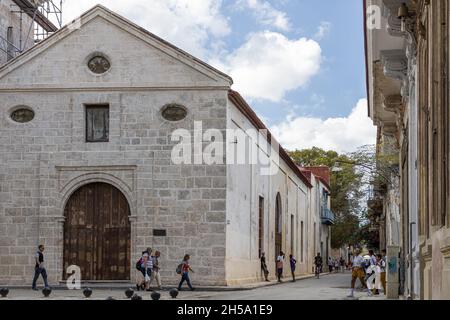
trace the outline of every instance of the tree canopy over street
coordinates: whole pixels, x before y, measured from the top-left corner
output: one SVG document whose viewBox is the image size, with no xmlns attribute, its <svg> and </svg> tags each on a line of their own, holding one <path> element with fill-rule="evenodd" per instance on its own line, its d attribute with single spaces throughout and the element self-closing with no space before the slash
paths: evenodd
<svg viewBox="0 0 450 320">
<path fill-rule="evenodd" d="M 369 214 L 367 206 L 367 202 L 369 194 L 372 189 L 373 181 L 381 174 L 377 164 L 374 146 L 365 146 L 360 148 L 356 152 L 348 154 L 340 154 L 334 151 L 328 151 L 315 147 L 311 149 L 298 150 L 289 152 L 290 155 L 298 165 L 305 167 L 312 166 L 327 166 L 331 168 L 331 209 L 336 215 L 335 223 L 332 227 L 331 244 L 332 248 L 339 248 L 349 245 L 360 245 L 364 244 L 370 247 L 378 247 L 378 232 L 369 218 Z"/>
</svg>

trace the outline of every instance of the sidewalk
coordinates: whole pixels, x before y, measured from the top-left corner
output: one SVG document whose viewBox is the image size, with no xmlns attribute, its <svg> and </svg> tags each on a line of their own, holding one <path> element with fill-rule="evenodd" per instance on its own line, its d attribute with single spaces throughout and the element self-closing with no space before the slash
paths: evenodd
<svg viewBox="0 0 450 320">
<path fill-rule="evenodd" d="M 259 282 L 240 285 L 226 286 L 195 286 L 195 281 L 194 284 L 196 291 L 205 292 L 218 292 L 241 291 L 250 290 L 292 283 L 292 281 L 287 279 L 280 283 L 276 280 L 272 280 L 269 282 Z M 90 283 L 89 282 L 80 284 L 83 289 L 88 287 L 92 289 L 103 290 L 125 290 L 128 288 L 136 289 L 136 283 L 119 282 L 101 283 Z M 68 290 L 65 283 L 61 282 L 59 285 L 51 286 L 52 290 Z M 5 286 L 12 290 L 24 290 L 29 289 L 29 286 Z M 155 290 L 158 291 L 168 291 L 173 288 L 177 288 L 177 283 L 172 285 L 164 285 L 162 290 Z M 297 281 L 314 278 L 314 274 L 306 275 L 296 277 Z M 329 275 L 329 273 L 322 273 L 321 276 Z"/>
</svg>

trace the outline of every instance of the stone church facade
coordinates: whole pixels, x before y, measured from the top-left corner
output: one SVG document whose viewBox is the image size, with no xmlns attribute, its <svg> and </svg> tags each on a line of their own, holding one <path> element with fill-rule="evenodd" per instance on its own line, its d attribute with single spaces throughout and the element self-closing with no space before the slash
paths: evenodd
<svg viewBox="0 0 450 320">
<path fill-rule="evenodd" d="M 137 273 L 133 266 L 145 247 L 160 250 L 163 282 L 174 283 L 179 279 L 174 270 L 185 254 L 190 254 L 195 275 L 194 282 L 201 285 L 227 285 L 260 280 L 259 254 L 264 250 L 274 277 L 276 249 L 299 256 L 298 274 L 311 272 L 313 253 L 309 229 L 312 224 L 310 200 L 312 186 L 283 150 L 273 151 L 274 139 L 266 137 L 270 155 L 274 151 L 279 157 L 276 175 L 260 176 L 256 165 L 210 164 L 174 164 L 171 157 L 175 144 L 171 135 L 178 128 L 195 134 L 195 122 L 202 122 L 203 130 L 214 129 L 226 134 L 226 130 L 265 129 L 263 125 L 239 94 L 231 90 L 231 78 L 103 7 L 98 5 L 81 16 L 77 28 L 67 26 L 12 60 L 0 67 L 0 283 L 11 285 L 31 284 L 34 263 L 33 256 L 38 244 L 45 244 L 46 266 L 51 284 L 58 284 L 67 277 L 67 266 L 80 265 L 83 281 L 134 281 Z"/>
</svg>

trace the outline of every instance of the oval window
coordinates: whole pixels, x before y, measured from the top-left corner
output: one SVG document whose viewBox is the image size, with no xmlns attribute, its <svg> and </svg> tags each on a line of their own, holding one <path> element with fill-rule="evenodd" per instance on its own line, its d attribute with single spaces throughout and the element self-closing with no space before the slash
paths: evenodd
<svg viewBox="0 0 450 320">
<path fill-rule="evenodd" d="M 187 112 L 186 108 L 180 105 L 176 104 L 170 104 L 163 107 L 162 111 L 162 115 L 164 119 L 171 121 L 180 121 L 186 118 L 187 114 Z"/>
<path fill-rule="evenodd" d="M 25 123 L 29 122 L 33 120 L 35 115 L 33 111 L 31 109 L 25 108 L 19 108 L 17 109 L 11 113 L 11 119 L 16 122 L 21 123 Z"/>
<path fill-rule="evenodd" d="M 102 74 L 106 72 L 110 69 L 111 65 L 109 61 L 105 57 L 98 55 L 96 56 L 95 56 L 89 60 L 88 65 L 89 69 L 94 73 L 98 74 Z"/>
</svg>

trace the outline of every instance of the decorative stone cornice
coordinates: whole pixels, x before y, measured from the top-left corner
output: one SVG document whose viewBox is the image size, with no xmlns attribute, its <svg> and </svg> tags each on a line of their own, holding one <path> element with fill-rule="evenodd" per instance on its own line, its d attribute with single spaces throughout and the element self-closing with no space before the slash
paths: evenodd
<svg viewBox="0 0 450 320">
<path fill-rule="evenodd" d="M 396 137 L 396 136 L 398 132 L 398 127 L 396 123 L 394 122 L 383 122 L 382 127 L 381 127 L 383 135 L 385 135 L 391 137 Z"/>
<path fill-rule="evenodd" d="M 381 52 L 381 58 L 383 66 L 383 71 L 386 76 L 395 79 L 399 80 L 403 82 L 408 80 L 408 63 L 406 55 L 403 50 L 385 50 Z"/>
<path fill-rule="evenodd" d="M 401 95 L 392 95 L 388 96 L 383 96 L 383 107 L 386 111 L 391 112 L 398 114 L 401 113 L 403 106 L 403 100 Z"/>
</svg>

